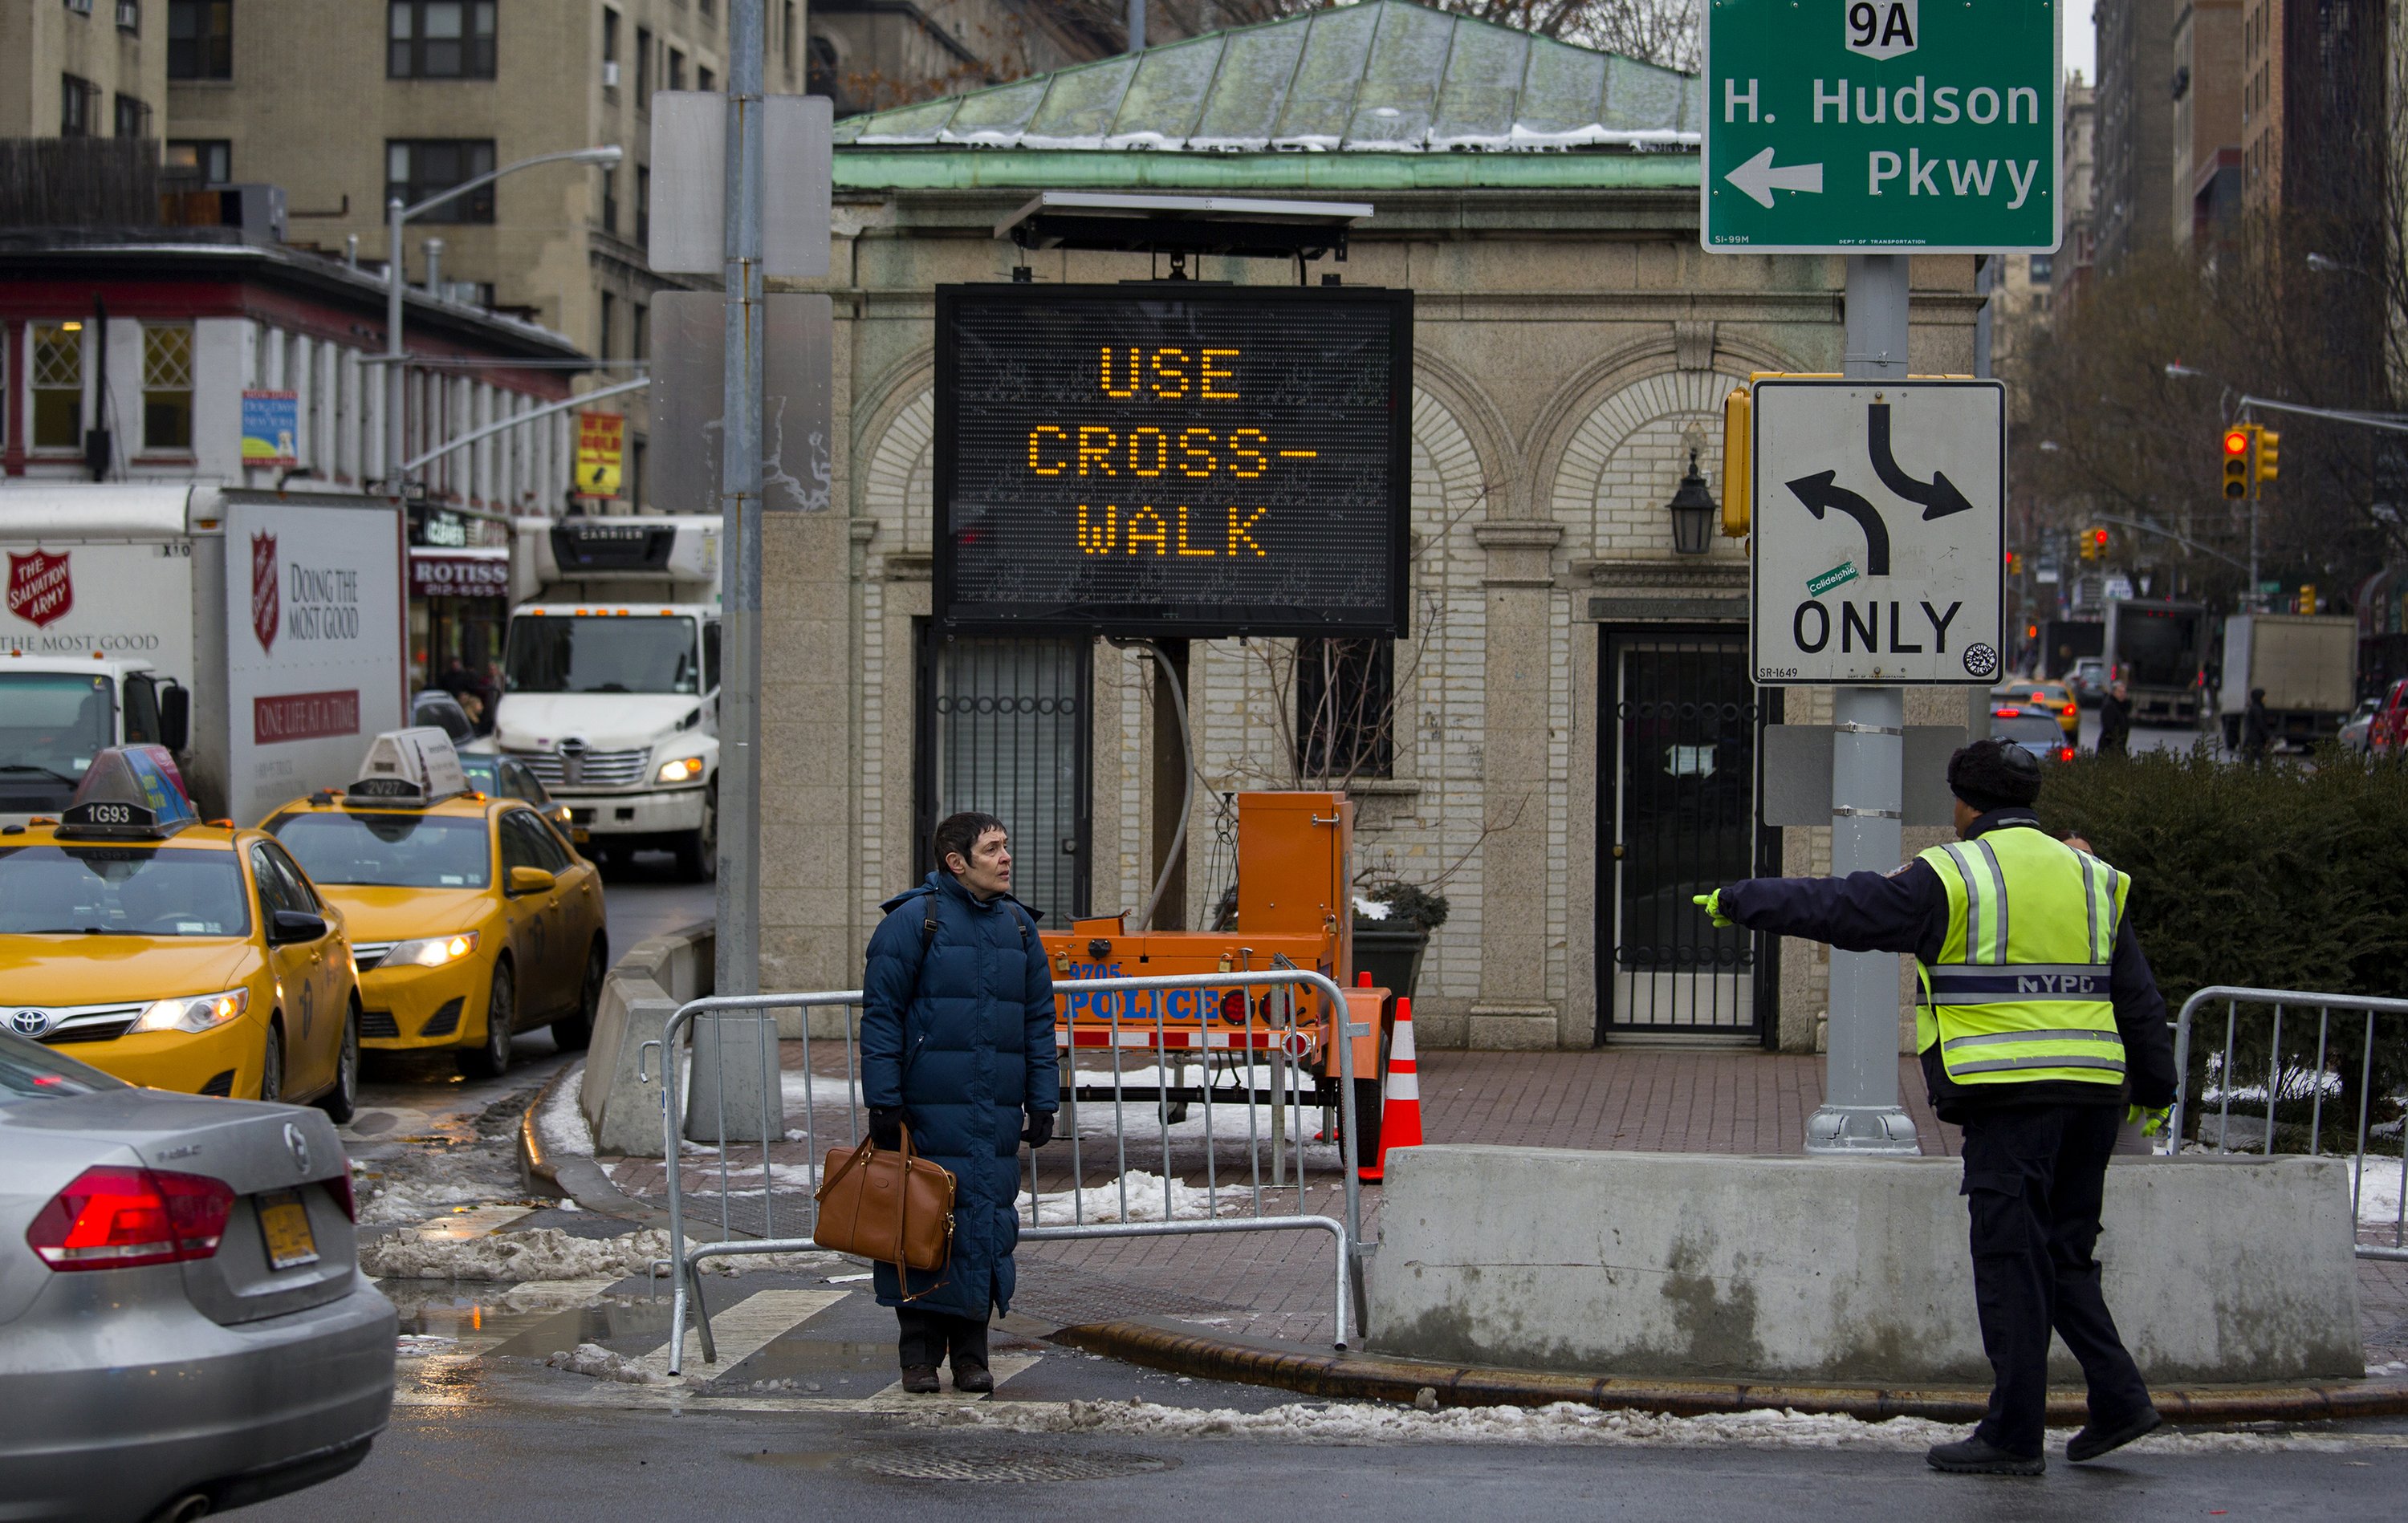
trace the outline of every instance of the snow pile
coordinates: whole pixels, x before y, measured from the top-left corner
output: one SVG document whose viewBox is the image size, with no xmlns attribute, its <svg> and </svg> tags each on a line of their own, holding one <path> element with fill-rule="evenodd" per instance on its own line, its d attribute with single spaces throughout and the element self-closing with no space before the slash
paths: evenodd
<svg viewBox="0 0 2408 1523">
<path fill-rule="evenodd" d="M 903 1419 L 923 1426 L 968 1426 L 1023 1433 L 1105 1432 L 1172 1441 L 1220 1438 L 1305 1444 L 1479 1444 L 1675 1447 L 1729 1447 L 1913 1452 L 1966 1436 L 1970 1427 L 1903 1416 L 1874 1423 L 1845 1416 L 1770 1409 L 1685 1417 L 1630 1411 L 1603 1411 L 1566 1402 L 1535 1408 L 1498 1406 L 1426 1411 L 1410 1406 L 1368 1403 L 1289 1404 L 1259 1412 L 1176 1408 L 1135 1400 L 1006 1403 L 935 1409 Z M 2138 1442 L 2132 1450 L 2172 1454 L 2347 1451 L 2357 1445 L 2343 1434 L 2166 1430 Z"/>
<path fill-rule="evenodd" d="M 512 1198 L 507 1193 L 497 1197 L 493 1184 L 471 1179 L 458 1180 L 414 1178 L 406 1180 L 393 1179 L 363 1192 L 358 1219 L 362 1225 L 417 1223 L 448 1213 L 453 1205 L 486 1204 Z"/>
<path fill-rule="evenodd" d="M 551 1096 L 536 1117 L 537 1133 L 545 1150 L 563 1158 L 591 1158 L 595 1150 L 594 1137 L 580 1104 L 582 1060 L 554 1084 Z"/>
<path fill-rule="evenodd" d="M 652 1274 L 653 1261 L 669 1258 L 668 1232 L 651 1228 L 608 1239 L 579 1238 L 556 1229 L 543 1228 L 459 1241 L 428 1241 L 405 1235 L 385 1237 L 361 1245 L 361 1268 L 373 1277 L 398 1279 L 450 1279 L 504 1282 L 609 1279 Z M 772 1271 L 823 1271 L 842 1261 L 832 1255 L 804 1252 L 716 1258 L 703 1261 L 705 1271 L 724 1274 Z"/>
<path fill-rule="evenodd" d="M 1038 1199 L 1038 1226 L 1200 1219 L 1216 1215 L 1209 1190 L 1174 1178 L 1168 1181 L 1168 1211 L 1164 1178 L 1134 1168 L 1117 1179 L 1082 1190 L 1047 1193 Z M 1241 1211 L 1246 1198 L 1242 1191 L 1226 1185 L 1219 1190 L 1218 1214 L 1226 1215 Z M 1024 1190 L 1015 1201 L 1015 1210 L 1024 1223 L 1029 1219 L 1031 1195 Z M 1122 1216 L 1124 1185 L 1126 1198 L 1126 1217 Z"/>
<path fill-rule="evenodd" d="M 838 1077 L 808 1074 L 796 1070 L 784 1070 L 781 1076 L 781 1093 L 789 1119 L 799 1119 L 805 1112 L 806 1100 L 824 1125 L 825 1114 L 844 1115 L 849 1107 L 867 1109 L 858 1083 Z"/>
<path fill-rule="evenodd" d="M 402 1333 L 396 1336 L 396 1357 L 406 1359 L 452 1353 L 458 1347 L 458 1341 L 452 1337 L 435 1334 Z"/>
<path fill-rule="evenodd" d="M 2390 1226 L 2400 1220 L 2402 1183 L 2403 1162 L 2401 1159 L 2374 1155 L 2364 1158 L 2362 1182 L 2359 1186 L 2358 1219 L 2362 1226 Z M 2345 1160 L 2356 1179 L 2358 1162 L 2355 1157 Z"/>
<path fill-rule="evenodd" d="M 638 1360 L 592 1343 L 580 1343 L 573 1350 L 554 1352 L 546 1358 L 545 1364 L 569 1373 L 630 1385 L 659 1386 L 682 1384 L 675 1378 L 649 1369 Z"/>
</svg>

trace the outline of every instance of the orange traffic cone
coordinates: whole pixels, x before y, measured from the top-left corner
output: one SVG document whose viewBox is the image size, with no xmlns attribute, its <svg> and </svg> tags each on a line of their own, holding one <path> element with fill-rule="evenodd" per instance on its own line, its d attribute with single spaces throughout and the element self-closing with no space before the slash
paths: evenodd
<svg viewBox="0 0 2408 1523">
<path fill-rule="evenodd" d="M 1383 1179 L 1385 1160 L 1391 1148 L 1417 1146 L 1424 1143 L 1410 998 L 1398 996 L 1379 1140 L 1379 1155 L 1375 1164 L 1358 1168 L 1358 1180 L 1377 1183 Z"/>
</svg>

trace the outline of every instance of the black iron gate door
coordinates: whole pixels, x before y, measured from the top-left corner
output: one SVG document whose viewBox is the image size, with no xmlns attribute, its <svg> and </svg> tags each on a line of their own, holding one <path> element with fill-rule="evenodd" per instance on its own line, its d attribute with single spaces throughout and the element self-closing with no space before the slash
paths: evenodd
<svg viewBox="0 0 2408 1523">
<path fill-rule="evenodd" d="M 1090 831 L 1091 645 L 1083 639 L 939 636 L 922 624 L 918 688 L 915 861 L 925 871 L 929 838 L 939 819 L 964 809 L 986 812 L 1003 819 L 1011 833 L 1015 898 L 1047 915 L 1045 925 L 1061 928 L 1087 906 Z"/>
<path fill-rule="evenodd" d="M 1600 727 L 1598 877 L 1599 1032 L 1682 1032 L 1760 1038 L 1770 1002 L 1759 986 L 1759 939 L 1737 928 L 1716 931 L 1691 898 L 1758 872 L 1756 757 L 1759 718 L 1742 634 L 1684 636 L 1603 632 L 1600 712 L 1612 721 Z"/>
</svg>

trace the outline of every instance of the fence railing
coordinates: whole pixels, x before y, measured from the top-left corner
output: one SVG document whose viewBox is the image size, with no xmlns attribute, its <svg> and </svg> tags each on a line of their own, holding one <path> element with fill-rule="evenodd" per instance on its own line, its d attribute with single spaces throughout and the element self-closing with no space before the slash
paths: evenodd
<svg viewBox="0 0 2408 1523">
<path fill-rule="evenodd" d="M 2378 1171 L 2389 1174 L 2395 1203 L 2388 1245 L 2358 1241 L 2365 1228 L 2378 1018 L 2408 1018 L 2408 1000 L 2233 986 L 2210 986 L 2195 992 L 2183 1003 L 2176 1023 L 2177 1095 L 2168 1132 L 2178 1149 L 2193 1119 L 2188 1073 L 2195 1014 L 2218 1000 L 2226 1003 L 2223 1046 L 2209 1079 L 2217 1111 L 2214 1149 L 2221 1152 L 2273 1153 L 2279 1109 L 2290 1089 L 2305 1084 L 2309 1155 L 2321 1154 L 2326 1094 L 2344 1078 L 2329 1065 L 2335 1059 L 2333 1012 L 2364 1015 L 2359 1045 L 2356 1117 L 2350 1157 L 2352 1160 L 2351 1215 L 2354 1250 L 2359 1258 L 2408 1261 L 2408 1161 L 2377 1157 Z M 2238 1046 L 2242 1007 L 2272 1007 L 2264 1084 L 2264 1118 L 2254 1147 L 2233 1147 L 2232 1105 L 2237 1097 L 2249 1103 L 2258 1075 L 2241 1072 Z M 2297 1011 L 2300 1019 L 2315 1011 L 2316 1038 L 2314 1059 L 2286 1064 L 2283 1035 L 2286 1012 Z M 2408 1047 L 2408 1029 L 2395 1028 L 2394 1040 Z M 2204 1094 L 2198 1120 L 2204 1121 Z"/>
<path fill-rule="evenodd" d="M 1361 1196 L 1354 1159 L 1359 1134 L 1354 1039 L 1376 1034 L 1375 1025 L 1351 1021 L 1345 993 L 1326 975 L 1290 969 L 1054 981 L 1082 1015 L 1057 1032 L 1070 1177 L 1067 1197 L 1043 1191 L 1035 1149 L 1028 1154 L 1028 1223 L 1018 1231 L 1023 1242 L 1291 1231 L 1327 1231 L 1335 1240 L 1334 1345 L 1344 1350 L 1362 1282 Z M 852 1019 L 841 1021 L 842 1073 L 820 1075 L 812 1061 L 810 1010 L 861 1005 L 859 989 L 706 997 L 683 1004 L 639 1057 L 639 1078 L 651 1048 L 661 1050 L 663 1133 L 673 1285 L 669 1374 L 679 1373 L 690 1304 L 706 1363 L 717 1358 L 698 1267 L 707 1259 L 810 1250 L 817 1206 L 806 1189 L 790 1233 L 779 1231 L 775 1148 L 783 1141 L 802 1143 L 804 1182 L 815 1188 L 827 1146 L 861 1141 L 864 1124 L 858 1046 Z M 753 1054 L 739 1040 L 712 1043 L 719 1237 L 690 1244 L 681 1143 L 684 1128 L 678 1053 L 699 1021 L 800 1010 L 802 1135 L 781 1135 L 782 1070 L 774 1022 L 755 1019 Z M 759 1064 L 760 1232 L 738 1237 L 735 1216 L 753 1172 L 731 1156 L 754 1140 L 731 1136 L 728 1116 L 730 1054 Z M 1309 1107 L 1337 1110 L 1342 1219 L 1303 1211 L 1307 1158 L 1300 1111 Z M 1130 1220 L 1150 1203 L 1130 1201 L 1130 1131 L 1150 1117 L 1160 1134 L 1162 1220 Z M 1108 1095 L 1116 1170 L 1112 1200 L 1089 1201 L 1081 1119 Z M 1181 1107 L 1202 1106 L 1200 1139 L 1206 1177 L 1200 1206 L 1173 1167 L 1173 1132 Z M 1238 1102 L 1244 1105 L 1245 1176 L 1223 1185 L 1215 1112 Z M 1136 1012 L 1129 995 L 1203 989 L 1223 997 L 1205 1018 L 1171 1019 L 1163 998 Z M 819 1080 L 834 1077 L 844 1085 L 844 1135 L 823 1134 Z M 1334 1053 L 1338 1069 L 1335 1093 L 1304 1094 L 1302 1062 Z M 1326 1022 L 1301 1017 L 1297 995 L 1310 989 L 1327 1000 Z M 1265 1204 L 1292 1189 L 1298 1209 L 1283 1214 Z M 1151 1052 L 1153 1070 L 1128 1071 L 1126 1054 Z M 1080 1070 L 1079 1059 L 1102 1049 L 1110 1068 Z M 1281 991 L 1258 1001 L 1238 992 L 1260 988 Z M 1222 1217 L 1225 1198 L 1247 1214 Z M 1200 1068 L 1200 1085 L 1186 1084 L 1188 1068 Z M 1227 1144 L 1240 1141 L 1231 1117 Z"/>
</svg>

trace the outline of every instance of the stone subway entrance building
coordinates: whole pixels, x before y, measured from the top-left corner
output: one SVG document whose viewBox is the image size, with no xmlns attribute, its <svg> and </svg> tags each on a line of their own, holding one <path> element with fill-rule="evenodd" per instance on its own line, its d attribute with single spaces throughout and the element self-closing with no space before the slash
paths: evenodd
<svg viewBox="0 0 2408 1523">
<path fill-rule="evenodd" d="M 971 281 L 1111 282 L 1166 275 L 1147 255 L 1017 249 L 995 230 L 1044 189 L 1370 202 L 1343 261 L 1319 260 L 1309 275 L 1415 292 L 1410 638 L 1328 650 L 1292 640 L 1196 640 L 1180 650 L 1199 772 L 1183 866 L 1154 924 L 1205 927 L 1232 882 L 1234 829 L 1222 794 L 1340 779 L 1356 800 L 1356 861 L 1366 879 L 1434 887 L 1452 906 L 1425 960 L 1414 1011 L 1424 1045 L 1542 1048 L 1683 1032 L 1811 1048 L 1824 1003 L 1818 949 L 1784 946 L 1770 958 L 1696 915 L 1688 895 L 1754 871 L 1810 871 L 1828 859 L 1828 831 L 1756 827 L 1756 692 L 1746 679 L 1744 543 L 1713 535 L 1701 554 L 1677 551 L 1669 508 L 1692 459 L 1720 502 L 1722 398 L 1754 371 L 1837 372 L 1842 346 L 1841 260 L 1708 255 L 1698 245 L 1698 79 L 1391 0 L 1379 0 L 838 123 L 832 278 L 836 316 L 836 514 L 769 516 L 765 586 L 763 988 L 852 988 L 879 902 L 927 871 L 927 828 L 954 807 L 987 807 L 1012 823 L 1022 897 L 1061 919 L 1143 906 L 1176 826 L 1183 778 L 1153 660 L 1098 640 L 942 638 L 930 626 L 935 286 Z M 1969 373 L 1978 303 L 1971 257 L 1914 260 L 1914 370 Z M 1193 278 L 1294 286 L 1293 262 L 1192 260 Z M 1370 721 L 1326 734 L 1310 718 L 1325 687 Z M 1963 717 L 1960 698 L 1911 696 L 1910 722 Z M 1788 719 L 1828 720 L 1826 694 L 1789 693 Z"/>
</svg>

